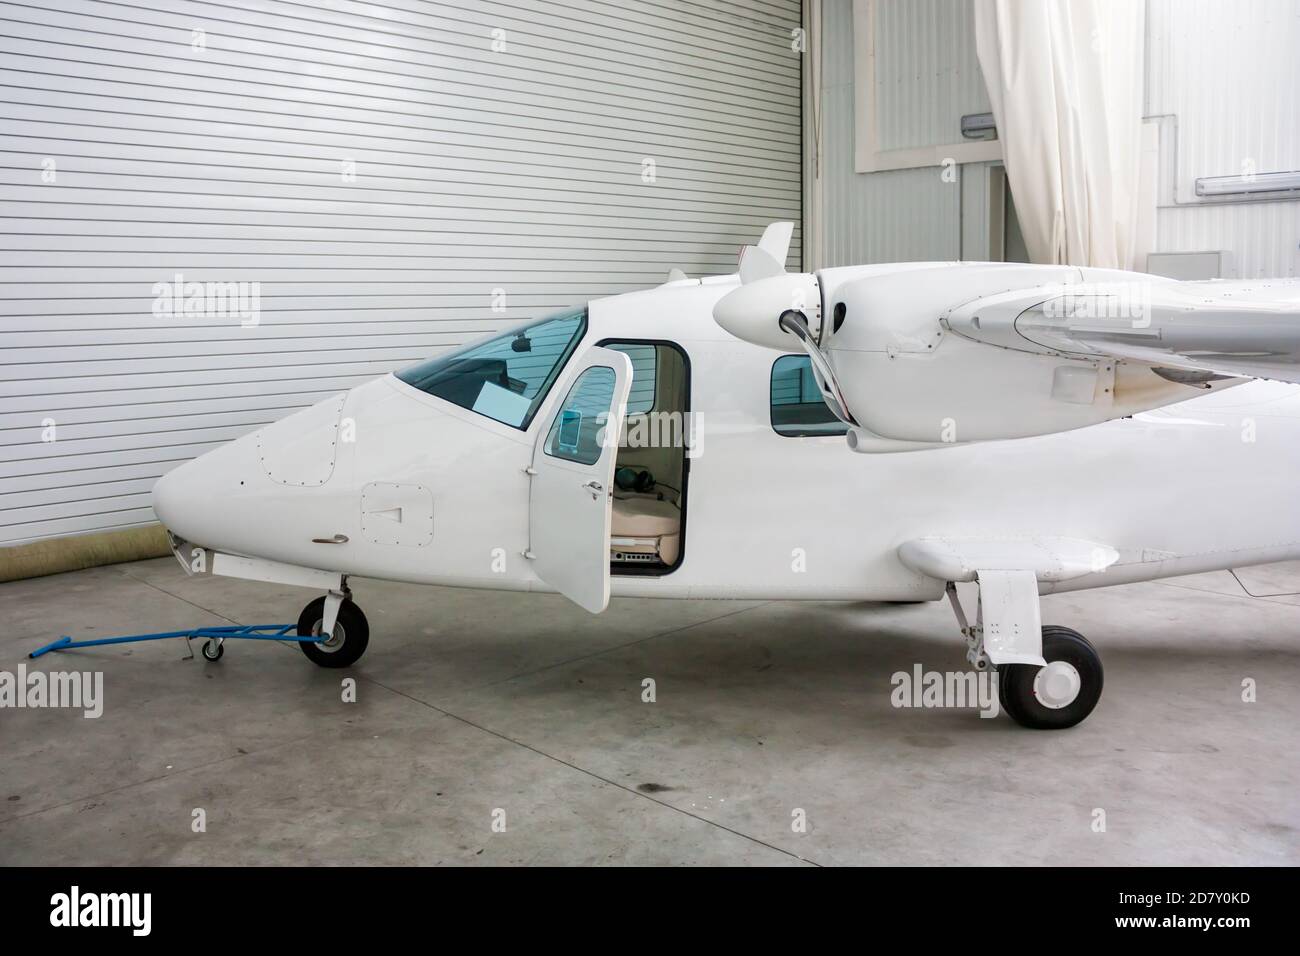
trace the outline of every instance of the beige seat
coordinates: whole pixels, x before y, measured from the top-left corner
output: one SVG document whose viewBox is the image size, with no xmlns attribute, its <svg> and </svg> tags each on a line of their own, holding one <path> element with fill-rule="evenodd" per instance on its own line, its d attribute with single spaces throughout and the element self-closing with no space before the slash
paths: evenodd
<svg viewBox="0 0 1300 956">
<path fill-rule="evenodd" d="M 671 502 L 652 496 L 631 495 L 627 497 L 616 497 L 612 504 L 611 533 L 611 552 L 614 560 L 652 560 L 656 556 L 666 565 L 675 564 L 679 553 L 681 516 L 678 507 Z"/>
</svg>

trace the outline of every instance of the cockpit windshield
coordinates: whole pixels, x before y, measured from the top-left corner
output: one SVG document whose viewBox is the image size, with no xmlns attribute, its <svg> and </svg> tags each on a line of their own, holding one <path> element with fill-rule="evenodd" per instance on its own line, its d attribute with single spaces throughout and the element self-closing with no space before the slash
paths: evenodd
<svg viewBox="0 0 1300 956">
<path fill-rule="evenodd" d="M 567 310 L 478 343 L 472 343 L 397 372 L 399 379 L 427 393 L 515 428 L 526 429 L 588 327 L 586 306 Z"/>
</svg>

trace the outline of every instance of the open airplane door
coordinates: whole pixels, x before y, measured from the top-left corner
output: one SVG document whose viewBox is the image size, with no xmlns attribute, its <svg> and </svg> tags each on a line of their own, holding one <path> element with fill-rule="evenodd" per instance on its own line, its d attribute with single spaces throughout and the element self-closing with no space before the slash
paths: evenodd
<svg viewBox="0 0 1300 956">
<path fill-rule="evenodd" d="M 625 353 L 593 346 L 574 365 L 564 397 L 540 430 L 531 465 L 529 557 L 539 578 L 585 609 L 597 614 L 607 607 L 610 591 L 610 545 L 613 475 L 632 376 L 632 365 Z"/>
</svg>

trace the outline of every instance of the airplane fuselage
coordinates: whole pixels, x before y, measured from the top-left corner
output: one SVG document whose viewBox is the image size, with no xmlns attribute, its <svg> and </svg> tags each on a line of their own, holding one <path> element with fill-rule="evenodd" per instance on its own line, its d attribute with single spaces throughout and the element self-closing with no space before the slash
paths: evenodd
<svg viewBox="0 0 1300 956">
<path fill-rule="evenodd" d="M 685 485 L 681 562 L 666 574 L 612 575 L 611 594 L 671 598 L 907 600 L 941 597 L 944 583 L 909 569 L 896 554 L 901 542 L 933 535 L 988 538 L 1052 535 L 1107 542 L 1121 553 L 1113 566 L 1042 590 L 1086 588 L 1300 557 L 1300 514 L 1293 481 L 1300 467 L 1300 387 L 1253 382 L 1128 418 L 1051 435 L 878 455 L 850 453 L 843 436 L 785 437 L 772 428 L 770 391 L 775 352 L 738 341 L 711 320 L 713 305 L 736 285 L 733 278 L 687 282 L 592 302 L 588 327 L 574 354 L 604 342 L 667 342 L 681 347 L 689 364 L 689 406 L 698 436 Z M 515 590 L 552 591 L 534 571 L 530 557 L 529 468 L 539 432 L 561 395 L 553 394 L 525 431 L 424 393 L 390 374 L 186 464 L 185 500 L 158 500 L 159 515 L 173 531 L 201 547 L 305 567 L 416 583 Z M 417 543 L 377 539 L 365 526 L 363 495 L 426 488 L 432 493 L 432 535 Z"/>
</svg>

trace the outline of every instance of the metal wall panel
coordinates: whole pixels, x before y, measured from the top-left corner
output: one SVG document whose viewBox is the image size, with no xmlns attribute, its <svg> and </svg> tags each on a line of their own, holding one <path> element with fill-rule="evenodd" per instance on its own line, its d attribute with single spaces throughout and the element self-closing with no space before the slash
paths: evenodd
<svg viewBox="0 0 1300 956">
<path fill-rule="evenodd" d="M 960 116 L 991 111 L 991 107 L 975 50 L 973 10 L 971 0 L 876 0 L 876 33 L 877 133 L 881 150 L 961 143 Z"/>
<path fill-rule="evenodd" d="M 790 39 L 801 18 L 800 0 L 664 0 L 627 5 L 609 0 L 465 0 L 461 3 L 331 0 L 46 0 L 0 7 L 0 545 L 152 521 L 148 492 L 158 474 L 189 458 L 334 392 L 545 310 L 658 283 L 674 265 L 696 275 L 733 271 L 737 249 L 775 219 L 801 220 L 801 64 Z M 260 316 L 248 327 L 228 316 L 155 314 L 156 283 L 183 280 L 260 283 Z M 643 181 L 644 161 L 654 160 L 654 183 Z M 797 229 L 790 264 L 802 260 Z"/>
<path fill-rule="evenodd" d="M 939 167 L 858 174 L 854 166 L 854 97 L 852 0 L 823 0 L 823 26 L 822 157 L 821 161 L 824 251 L 822 265 L 827 267 L 860 263 L 959 258 L 961 235 L 961 175 L 953 182 L 944 181 Z M 893 13 L 891 33 L 877 33 L 878 59 L 885 48 L 898 47 L 891 62 L 902 63 L 913 43 L 927 45 L 908 31 L 917 24 Z M 900 115 L 902 101 L 912 94 L 893 96 L 887 84 L 877 92 L 881 118 Z M 922 134 L 920 124 L 910 126 L 891 120 L 894 139 L 914 139 Z M 890 0 L 881 10 L 896 5 L 899 0 Z M 893 142 L 890 146 L 926 144 Z"/>
<path fill-rule="evenodd" d="M 1239 277 L 1300 276 L 1300 200 L 1231 204 L 1198 202 L 1193 188 L 1197 177 L 1300 170 L 1300 110 L 1296 102 L 1300 79 L 1300 0 L 1256 0 L 1248 4 L 1227 0 L 1148 0 L 1147 115 L 1173 117 L 1177 135 L 1164 146 L 1175 155 L 1162 157 L 1172 169 L 1173 195 L 1163 195 L 1157 214 L 1157 247 L 1159 251 L 1230 250 Z"/>
</svg>

